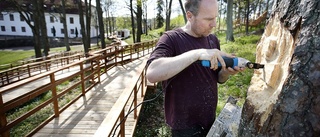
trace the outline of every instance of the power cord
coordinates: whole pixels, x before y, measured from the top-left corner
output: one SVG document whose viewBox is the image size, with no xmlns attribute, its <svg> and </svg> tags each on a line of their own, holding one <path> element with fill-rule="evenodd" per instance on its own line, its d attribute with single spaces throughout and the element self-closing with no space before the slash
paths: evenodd
<svg viewBox="0 0 320 137">
<path fill-rule="evenodd" d="M 116 127 L 112 135 L 112 137 L 114 137 L 117 130 L 117 129 L 128 116 L 128 115 L 136 109 L 138 108 L 136 107 L 138 107 L 144 103 L 150 102 L 153 101 L 159 97 L 163 92 L 163 90 L 167 88 L 170 84 L 172 80 L 176 78 L 176 76 L 173 77 L 169 80 L 168 81 L 166 84 L 167 85 L 163 88 L 162 89 L 156 96 L 157 97 L 151 98 L 153 99 L 146 100 L 140 103 L 130 111 L 126 114 L 126 115 L 120 122 Z"/>
<path fill-rule="evenodd" d="M 136 109 L 138 108 L 136 107 L 138 107 L 144 103 L 150 102 L 153 101 L 159 97 L 163 92 L 163 90 L 162 90 L 156 95 L 157 96 L 151 99 L 147 100 L 146 100 L 140 103 L 126 114 L 126 115 L 120 122 L 116 127 L 113 133 L 112 137 L 114 137 L 116 132 L 118 128 L 122 123 L 128 116 L 128 115 Z"/>
</svg>

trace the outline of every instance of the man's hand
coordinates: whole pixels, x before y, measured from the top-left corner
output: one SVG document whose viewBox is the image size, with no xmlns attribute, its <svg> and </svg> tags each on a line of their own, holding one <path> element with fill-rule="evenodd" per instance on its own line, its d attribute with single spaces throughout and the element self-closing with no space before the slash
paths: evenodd
<svg viewBox="0 0 320 137">
<path fill-rule="evenodd" d="M 234 75 L 245 70 L 245 68 L 241 68 L 237 66 L 233 68 L 229 67 L 226 69 L 221 69 L 219 72 L 219 77 L 218 81 L 219 83 L 223 83 L 227 81 L 228 80 L 230 75 Z"/>
</svg>

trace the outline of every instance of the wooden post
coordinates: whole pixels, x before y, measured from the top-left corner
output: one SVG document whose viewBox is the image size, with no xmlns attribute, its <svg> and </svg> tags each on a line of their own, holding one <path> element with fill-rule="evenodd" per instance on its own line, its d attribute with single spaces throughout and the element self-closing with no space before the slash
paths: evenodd
<svg viewBox="0 0 320 137">
<path fill-rule="evenodd" d="M 129 49 L 130 47 L 130 58 L 132 61 L 133 48 L 135 46 L 131 45 L 130 45 Z"/>
<path fill-rule="evenodd" d="M 6 126 L 7 124 L 7 122 L 5 112 L 3 112 L 1 111 L 0 116 L 0 128 L 2 128 Z M 0 110 L 1 110 L 5 110 L 3 108 L 4 106 L 1 92 L 0 94 Z M 1 137 L 9 137 L 10 136 L 10 132 L 8 131 L 4 131 L 6 132 L 2 132 L 1 135 L 0 133 Z"/>
<path fill-rule="evenodd" d="M 100 83 L 100 70 L 101 72 L 100 67 L 100 60 L 101 59 L 97 60 L 98 66 L 98 83 Z"/>
<path fill-rule="evenodd" d="M 143 57 L 145 54 L 145 50 L 144 52 L 145 48 L 145 45 L 148 45 L 146 43 L 142 43 L 142 45 Z"/>
<path fill-rule="evenodd" d="M 51 89 L 53 101 L 54 109 L 55 117 L 58 117 L 59 115 L 59 107 L 58 103 L 57 92 L 55 82 L 55 78 L 54 73 L 51 73 L 50 76 L 51 85 Z"/>
<path fill-rule="evenodd" d="M 141 93 L 141 97 L 145 96 L 143 95 L 145 94 L 143 94 L 146 83 L 145 74 L 145 70 L 144 72 L 145 68 L 141 74 L 141 86 L 142 88 Z"/>
<path fill-rule="evenodd" d="M 134 100 L 133 98 L 134 104 L 134 108 L 136 108 L 137 104 L 137 96 L 138 92 L 137 87 L 137 83 L 134 88 Z M 137 117 L 137 109 L 134 109 L 134 119 L 138 118 Z"/>
<path fill-rule="evenodd" d="M 115 65 L 117 65 L 118 64 L 117 59 L 118 50 L 117 46 L 114 46 L 115 50 L 114 59 L 115 57 Z"/>
<path fill-rule="evenodd" d="M 120 136 L 123 137 L 125 136 L 125 123 L 126 119 L 124 118 L 125 114 L 124 109 L 123 109 L 120 115 L 120 121 L 122 121 L 121 125 L 120 126 Z"/>
<path fill-rule="evenodd" d="M 82 92 L 83 97 L 85 94 L 85 87 L 84 74 L 83 66 L 83 62 L 81 62 L 80 65 L 81 79 L 81 86 L 82 90 L 81 88 Z"/>
<path fill-rule="evenodd" d="M 121 51 L 121 65 L 124 65 L 123 60 L 124 60 L 123 58 L 124 50 L 124 49 L 121 45 L 120 53 Z"/>
<path fill-rule="evenodd" d="M 30 78 L 31 76 L 30 67 L 31 66 L 27 65 L 27 68 L 28 72 Z"/>
</svg>

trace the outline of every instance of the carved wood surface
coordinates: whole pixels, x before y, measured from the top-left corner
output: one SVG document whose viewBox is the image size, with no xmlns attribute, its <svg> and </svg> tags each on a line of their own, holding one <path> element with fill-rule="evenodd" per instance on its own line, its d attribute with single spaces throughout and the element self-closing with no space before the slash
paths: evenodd
<svg viewBox="0 0 320 137">
<path fill-rule="evenodd" d="M 316 0 L 281 0 L 275 1 L 271 15 L 261 40 L 257 47 L 257 53 L 256 62 L 265 63 L 267 67 L 261 71 L 259 70 L 255 72 L 250 85 L 247 98 L 243 108 L 239 129 L 239 136 L 320 136 L 320 43 L 320 1 Z"/>
</svg>

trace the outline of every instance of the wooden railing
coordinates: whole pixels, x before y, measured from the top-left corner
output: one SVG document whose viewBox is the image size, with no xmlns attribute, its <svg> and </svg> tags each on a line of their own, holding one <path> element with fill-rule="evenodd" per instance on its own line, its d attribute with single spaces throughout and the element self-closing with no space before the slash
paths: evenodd
<svg viewBox="0 0 320 137">
<path fill-rule="evenodd" d="M 52 109 L 54 110 L 54 114 L 42 123 L 39 127 L 43 126 L 54 118 L 59 116 L 59 114 L 74 102 L 81 96 L 85 94 L 89 90 L 100 81 L 100 66 L 96 63 L 100 58 L 99 54 L 91 57 L 72 63 L 61 68 L 46 72 L 33 77 L 28 78 L 1 88 L 0 91 L 0 114 L 1 126 L 0 133 L 2 133 L 2 136 L 9 136 L 9 130 L 21 122 L 42 109 L 46 107 L 52 107 L 48 104 L 53 104 Z M 12 121 L 8 121 L 6 117 L 6 112 L 7 112 L 37 97 L 46 92 L 51 92 L 51 97 L 42 103 L 28 111 Z M 41 84 L 33 90 L 11 100 L 4 102 L 3 98 L 3 94 L 6 94 L 8 92 L 18 92 L 18 89 L 23 86 L 35 81 L 45 81 L 45 79 L 49 79 L 49 82 L 45 82 Z M 61 97 L 70 92 L 76 87 L 80 86 L 82 92 L 68 104 L 64 106 L 59 106 L 58 101 Z M 58 79 L 56 78 L 58 73 L 62 71 L 72 67 L 77 67 L 80 69 L 73 74 L 69 76 Z M 57 93 L 57 86 L 65 82 L 70 81 L 77 78 L 78 76 L 81 80 L 73 82 L 67 88 Z M 89 80 L 91 84 L 86 84 Z"/>
<path fill-rule="evenodd" d="M 33 130 L 29 135 L 33 135 L 35 133 L 55 117 L 60 117 L 58 115 L 98 83 L 100 82 L 100 75 L 101 69 L 107 70 L 116 65 L 142 57 L 148 54 L 153 50 L 156 40 L 125 46 L 111 46 L 101 50 L 90 53 L 91 56 L 87 58 L 83 58 L 70 64 L 62 66 L 58 68 L 49 70 L 43 73 L 29 77 L 6 86 L 1 87 L 0 92 L 0 136 L 5 137 L 10 136 L 10 129 L 19 124 L 36 113 L 45 108 L 49 108 L 49 110 L 54 110 L 54 113 Z M 50 98 L 32 108 L 18 117 L 12 120 L 8 120 L 7 113 L 16 108 L 22 106 L 27 102 L 32 101 L 40 95 L 48 92 L 52 93 L 51 94 Z M 42 84 L 38 85 L 34 89 L 14 98 L 9 100 L 7 99 L 4 100 L 3 95 L 11 92 L 19 92 L 18 89 L 35 81 L 43 81 Z M 58 100 L 65 95 L 71 92 L 78 87 L 82 92 L 65 105 L 59 105 Z M 139 88 L 143 90 L 140 96 L 143 96 L 145 89 L 144 73 L 139 73 L 139 79 L 131 83 L 136 83 L 137 86 L 131 87 L 131 84 L 127 89 L 134 89 L 135 95 Z M 63 73 L 63 70 L 74 71 L 71 75 L 58 78 L 58 72 Z M 57 87 L 63 83 L 69 83 L 65 89 L 58 91 Z M 130 99 L 125 97 L 117 100 L 128 100 Z M 46 83 L 44 79 L 48 80 Z M 138 103 L 134 103 L 135 106 Z"/>
<path fill-rule="evenodd" d="M 81 54 L 76 54 L 72 55 L 63 57 L 59 57 L 41 61 L 37 62 L 31 61 L 31 63 L 24 64 L 19 66 L 8 69 L 0 72 L 0 87 L 2 87 L 21 80 L 31 77 L 58 67 L 60 67 L 66 65 L 75 61 L 78 60 L 83 57 Z"/>
<path fill-rule="evenodd" d="M 136 108 L 139 102 L 138 100 L 143 101 L 145 93 L 147 89 L 147 84 L 145 76 L 146 67 L 142 66 L 135 71 L 133 75 L 133 79 L 127 83 L 132 83 L 126 87 L 122 93 L 119 98 L 113 106 L 108 114 L 105 118 L 101 125 L 99 127 L 94 136 L 99 137 L 109 136 L 107 137 L 113 136 L 117 137 L 118 136 L 124 137 L 125 135 L 125 129 L 126 115 L 127 115 L 132 111 L 133 111 L 134 119 L 134 128 L 137 123 L 141 107 L 137 108 Z M 142 63 L 142 64 L 146 64 L 146 61 Z"/>
</svg>

